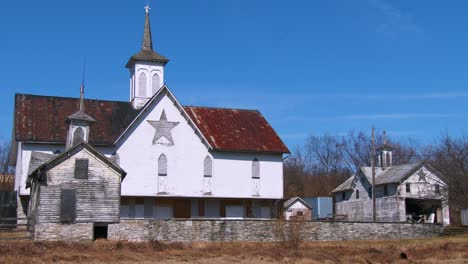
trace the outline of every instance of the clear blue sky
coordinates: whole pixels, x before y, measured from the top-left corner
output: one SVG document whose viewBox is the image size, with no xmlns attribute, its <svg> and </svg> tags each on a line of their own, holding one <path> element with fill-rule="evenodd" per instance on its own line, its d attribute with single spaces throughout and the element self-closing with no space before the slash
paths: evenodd
<svg viewBox="0 0 468 264">
<path fill-rule="evenodd" d="M 152 0 L 151 21 L 155 49 L 170 59 L 166 69 L 166 81 L 182 104 L 259 109 L 290 147 L 302 142 L 306 136 L 326 133 L 340 135 L 351 129 L 370 129 L 372 125 L 379 129 L 386 129 L 391 137 L 413 137 L 423 141 L 430 141 L 447 131 L 455 136 L 468 132 L 468 1 L 346 0 L 315 1 L 307 0 L 282 1 L 276 0 Z M 86 97 L 91 98 L 126 101 L 129 95 L 128 72 L 124 66 L 130 56 L 140 49 L 146 1 L 88 1 L 59 1 L 23 1 L 3 1 L 0 10 L 0 55 L 1 141 L 8 141 L 11 136 L 14 93 L 24 93 L 78 97 L 84 56 L 87 56 L 86 85 Z"/>
</svg>

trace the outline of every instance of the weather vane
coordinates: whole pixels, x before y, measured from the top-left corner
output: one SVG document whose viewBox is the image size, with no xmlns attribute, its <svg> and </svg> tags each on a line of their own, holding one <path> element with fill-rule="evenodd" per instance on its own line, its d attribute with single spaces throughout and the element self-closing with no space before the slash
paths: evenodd
<svg viewBox="0 0 468 264">
<path fill-rule="evenodd" d="M 149 5 L 150 3 L 150 1 L 148 1 L 146 7 L 145 5 L 146 14 L 147 12 L 148 14 L 151 9 Z"/>
</svg>

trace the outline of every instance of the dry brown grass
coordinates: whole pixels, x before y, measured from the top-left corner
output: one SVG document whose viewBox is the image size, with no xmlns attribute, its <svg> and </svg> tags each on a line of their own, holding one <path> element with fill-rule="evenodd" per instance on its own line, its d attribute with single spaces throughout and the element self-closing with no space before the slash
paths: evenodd
<svg viewBox="0 0 468 264">
<path fill-rule="evenodd" d="M 82 243 L 17 241 L 0 243 L 0 263 L 143 263 L 234 263 L 376 263 L 468 263 L 468 235 L 453 237 L 391 241 L 353 241 L 331 242 L 302 242 L 298 250 L 293 250 L 283 243 L 161 243 L 157 241 L 142 243 L 102 241 Z M 408 260 L 402 259 L 400 255 L 403 251 L 408 257 Z"/>
</svg>

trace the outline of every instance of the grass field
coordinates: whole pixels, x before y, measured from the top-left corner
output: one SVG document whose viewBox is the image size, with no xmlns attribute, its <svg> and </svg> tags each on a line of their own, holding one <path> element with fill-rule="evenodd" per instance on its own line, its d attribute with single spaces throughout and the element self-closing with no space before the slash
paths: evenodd
<svg viewBox="0 0 468 264">
<path fill-rule="evenodd" d="M 0 242 L 0 263 L 174 263 L 273 263 L 433 263 L 468 263 L 468 235 L 425 239 L 385 241 L 352 241 L 330 242 L 302 242 L 298 248 L 291 248 L 288 244 L 274 243 L 161 243 L 156 241 L 141 243 L 102 241 L 81 243 L 17 241 L 6 242 Z"/>
</svg>

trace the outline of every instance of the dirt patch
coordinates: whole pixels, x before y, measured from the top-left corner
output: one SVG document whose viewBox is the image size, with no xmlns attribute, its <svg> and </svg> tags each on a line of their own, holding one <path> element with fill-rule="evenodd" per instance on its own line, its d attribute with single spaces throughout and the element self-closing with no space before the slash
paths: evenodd
<svg viewBox="0 0 468 264">
<path fill-rule="evenodd" d="M 101 240 L 94 242 L 36 242 L 28 241 L 0 242 L 0 263 L 152 263 L 156 262 L 172 264 L 181 263 L 279 263 L 418 263 L 468 263 L 468 235 L 453 237 L 390 241 L 356 241 L 334 242 L 308 242 L 302 243 L 296 248 L 292 248 L 283 243 L 166 243 L 155 241 L 141 243 L 125 242 L 121 241 L 117 242 Z"/>
</svg>

